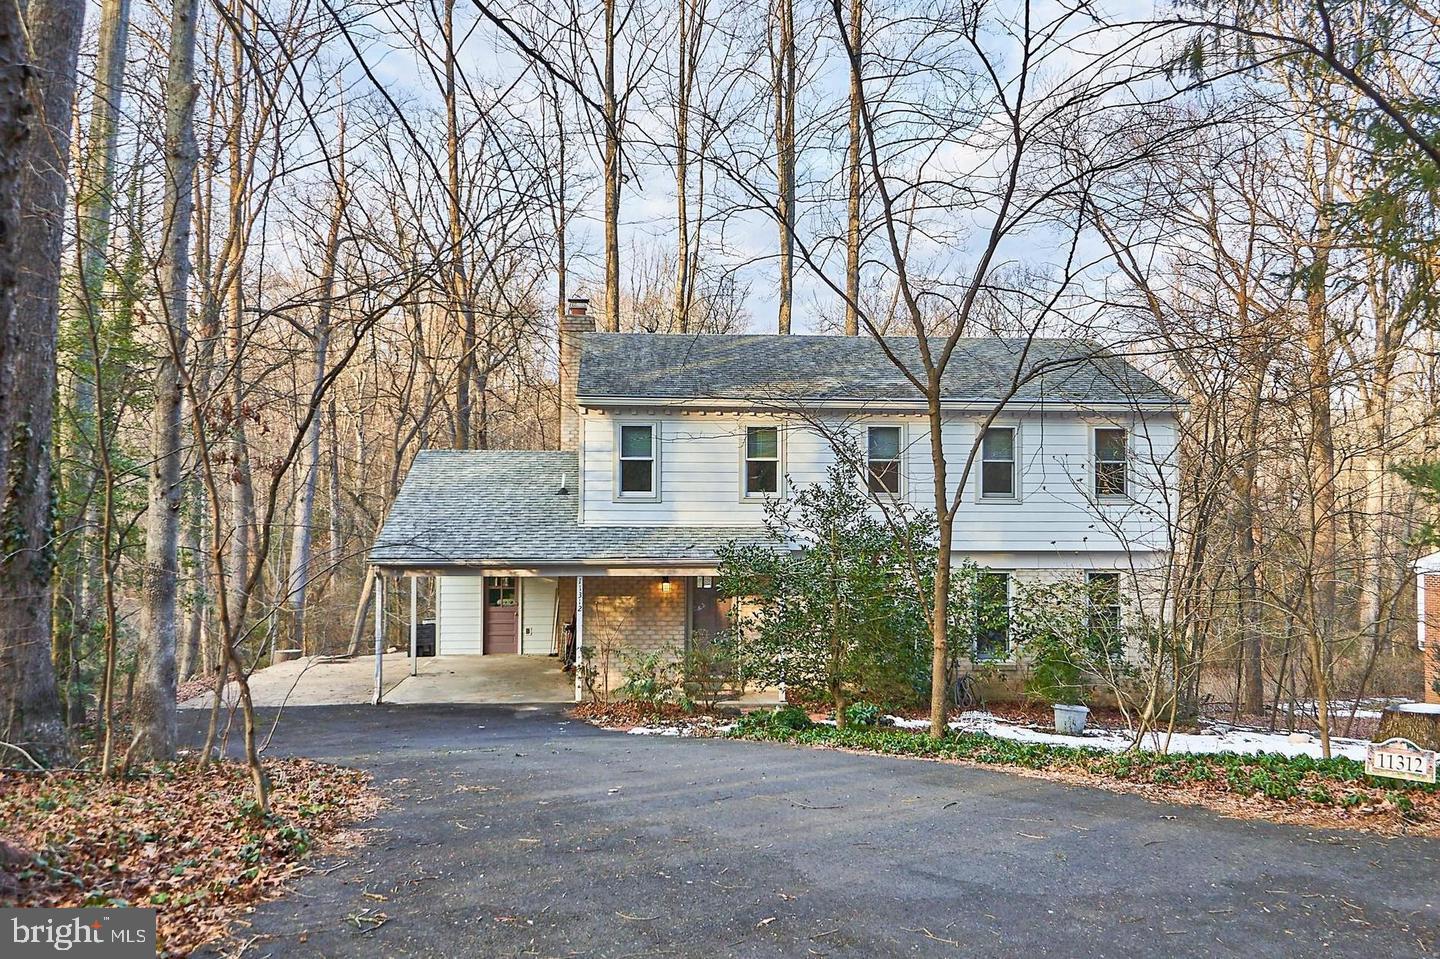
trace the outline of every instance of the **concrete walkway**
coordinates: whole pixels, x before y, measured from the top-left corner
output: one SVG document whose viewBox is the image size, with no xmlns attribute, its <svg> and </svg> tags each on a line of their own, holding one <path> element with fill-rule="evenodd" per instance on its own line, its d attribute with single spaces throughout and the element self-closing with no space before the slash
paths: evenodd
<svg viewBox="0 0 1440 959">
<path fill-rule="evenodd" d="M 574 700 L 574 679 L 561 670 L 559 657 L 510 655 L 421 657 L 417 661 L 417 676 L 410 676 L 410 659 L 401 653 L 384 656 L 383 681 L 385 702 L 400 704 L 501 704 L 568 703 Z M 251 695 L 257 707 L 369 704 L 372 700 L 374 685 L 374 656 L 362 656 L 350 659 L 303 658 L 257 670 L 250 678 Z M 208 693 L 179 704 L 184 709 L 209 709 L 214 698 Z M 233 705 L 238 694 L 234 682 L 226 686 L 226 705 Z"/>
</svg>

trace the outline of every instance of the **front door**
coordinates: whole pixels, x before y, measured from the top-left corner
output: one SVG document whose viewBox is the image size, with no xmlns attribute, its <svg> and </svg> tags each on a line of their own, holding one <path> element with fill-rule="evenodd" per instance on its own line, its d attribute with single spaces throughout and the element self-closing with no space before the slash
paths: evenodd
<svg viewBox="0 0 1440 959">
<path fill-rule="evenodd" d="M 486 577 L 485 582 L 484 654 L 518 654 L 517 604 L 518 592 L 515 577 Z"/>
</svg>

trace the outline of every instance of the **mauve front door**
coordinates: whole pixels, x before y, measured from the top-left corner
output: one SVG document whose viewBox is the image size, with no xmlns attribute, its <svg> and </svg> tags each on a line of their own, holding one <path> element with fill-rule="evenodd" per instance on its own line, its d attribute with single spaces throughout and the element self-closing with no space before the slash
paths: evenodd
<svg viewBox="0 0 1440 959">
<path fill-rule="evenodd" d="M 485 583 L 484 654 L 515 654 L 519 652 L 518 639 L 518 591 L 514 577 L 487 577 Z"/>
</svg>

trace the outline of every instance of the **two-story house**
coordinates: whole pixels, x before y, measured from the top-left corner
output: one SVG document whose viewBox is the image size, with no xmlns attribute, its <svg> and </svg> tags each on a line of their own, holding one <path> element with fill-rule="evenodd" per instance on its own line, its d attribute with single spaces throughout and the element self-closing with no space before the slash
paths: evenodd
<svg viewBox="0 0 1440 959">
<path fill-rule="evenodd" d="M 766 501 L 823 479 L 839 448 L 858 452 L 857 479 L 874 497 L 933 507 L 933 468 L 924 400 L 874 338 L 869 337 L 596 333 L 583 301 L 572 301 L 560 325 L 561 449 L 554 451 L 425 451 L 418 455 L 369 556 L 382 575 L 435 576 L 436 647 L 439 655 L 549 655 L 563 649 L 566 627 L 573 629 L 581 656 L 603 642 L 609 648 L 680 648 L 700 631 L 724 628 L 714 586 L 718 548 L 729 541 L 759 538 Z M 1121 358 L 1083 340 L 978 338 L 962 340 L 945 377 L 943 438 L 952 493 L 984 421 L 994 413 L 963 491 L 954 538 L 959 555 L 991 571 L 1001 589 L 1029 576 L 1100 577 L 1124 589 L 1161 567 L 1169 553 L 1179 404 L 1174 396 Z M 886 340 L 894 355 L 920 369 L 915 340 Z M 1003 636 L 988 655 L 1007 656 Z"/>
</svg>

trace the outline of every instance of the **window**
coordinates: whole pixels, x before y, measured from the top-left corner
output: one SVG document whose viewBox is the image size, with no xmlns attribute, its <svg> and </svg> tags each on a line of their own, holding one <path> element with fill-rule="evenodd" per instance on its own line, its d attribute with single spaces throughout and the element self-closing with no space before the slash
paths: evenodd
<svg viewBox="0 0 1440 959">
<path fill-rule="evenodd" d="M 1009 655 L 1009 627 L 1010 573 L 987 571 L 980 574 L 977 580 L 975 650 L 977 660 L 1007 659 Z"/>
<path fill-rule="evenodd" d="M 1012 499 L 1017 498 L 1016 455 L 1016 429 L 1012 427 L 992 427 L 986 430 L 982 443 L 981 486 L 981 498 Z"/>
<path fill-rule="evenodd" d="M 1116 572 L 1092 572 L 1087 574 L 1087 588 L 1089 596 L 1088 624 L 1092 641 L 1104 649 L 1116 651 L 1122 636 L 1122 608 L 1120 586 L 1120 574 Z"/>
<path fill-rule="evenodd" d="M 653 424 L 626 424 L 620 426 L 619 461 L 619 495 L 623 497 L 654 498 L 657 492 L 656 485 L 655 428 Z"/>
<path fill-rule="evenodd" d="M 900 454 L 901 450 L 901 429 L 897 426 L 874 426 L 868 428 L 867 441 L 868 488 L 870 492 L 899 495 L 901 488 Z"/>
<path fill-rule="evenodd" d="M 1096 495 L 1103 497 L 1118 497 L 1127 495 L 1127 454 L 1128 438 L 1126 430 L 1117 428 L 1099 428 L 1094 431 L 1095 456 L 1094 481 Z"/>
<path fill-rule="evenodd" d="M 512 607 L 517 605 L 515 579 L 511 577 L 488 577 L 486 581 L 487 587 L 487 604 L 492 607 Z"/>
<path fill-rule="evenodd" d="M 779 428 L 774 426 L 747 427 L 745 441 L 744 495 L 748 497 L 779 494 Z"/>
</svg>

